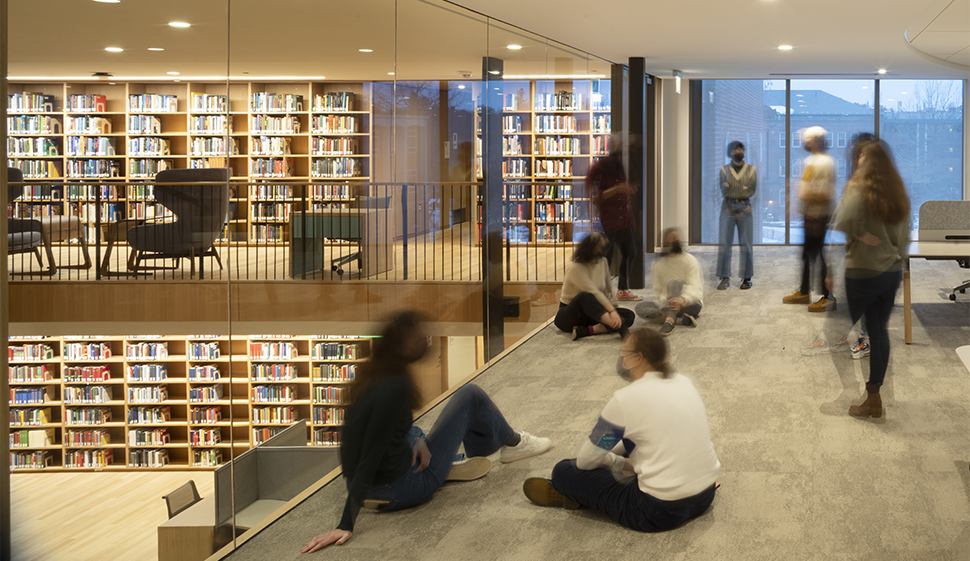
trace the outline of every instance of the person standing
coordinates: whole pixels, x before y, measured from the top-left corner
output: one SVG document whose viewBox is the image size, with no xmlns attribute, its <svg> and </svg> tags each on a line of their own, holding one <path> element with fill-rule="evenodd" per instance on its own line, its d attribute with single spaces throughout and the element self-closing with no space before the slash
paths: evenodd
<svg viewBox="0 0 970 561">
<path fill-rule="evenodd" d="M 629 384 L 614 393 L 574 459 L 565 459 L 555 464 L 550 479 L 533 477 L 523 483 L 523 492 L 531 502 L 540 506 L 574 509 L 584 506 L 607 515 L 615 522 L 627 528 L 643 532 L 660 532 L 673 529 L 702 514 L 710 507 L 715 496 L 720 465 L 711 440 L 706 410 L 699 394 L 689 378 L 674 371 L 668 362 L 668 350 L 664 339 L 651 329 L 634 329 L 623 342 L 616 364 L 617 374 Z"/>
<path fill-rule="evenodd" d="M 836 172 L 834 159 L 826 153 L 826 138 L 827 132 L 823 127 L 813 126 L 803 131 L 803 143 L 805 148 L 811 155 L 805 159 L 803 175 L 799 191 L 800 209 L 804 218 L 804 240 L 802 256 L 803 266 L 800 288 L 794 293 L 783 298 L 785 304 L 809 304 L 808 311 L 813 312 L 835 311 L 836 307 L 836 300 L 824 282 L 827 277 L 824 243 L 835 194 L 835 182 Z M 811 267 L 814 260 L 819 262 L 819 276 L 822 280 L 822 295 L 817 302 L 811 303 L 810 291 Z"/>
<path fill-rule="evenodd" d="M 869 337 L 870 357 L 869 379 L 866 384 L 866 397 L 862 404 L 848 408 L 851 416 L 881 418 L 883 413 L 880 391 L 887 370 L 890 351 L 890 343 L 887 328 L 902 274 L 909 234 L 910 203 L 903 180 L 892 162 L 887 146 L 882 141 L 869 141 L 861 144 L 858 167 L 847 185 L 836 216 L 835 228 L 845 233 L 846 260 L 845 283 L 851 319 L 854 323 L 864 316 Z"/>
<path fill-rule="evenodd" d="M 755 194 L 757 186 L 757 173 L 755 167 L 744 162 L 745 152 L 744 144 L 739 141 L 731 141 L 728 146 L 727 153 L 732 162 L 720 168 L 719 187 L 724 198 L 720 218 L 720 244 L 719 248 L 717 274 L 721 278 L 717 290 L 726 290 L 730 284 L 732 249 L 735 228 L 737 229 L 739 242 L 741 246 L 739 269 L 742 279 L 740 287 L 743 290 L 752 288 L 751 279 L 753 275 L 753 225 L 751 199 Z"/>
<path fill-rule="evenodd" d="M 623 167 L 618 134 L 610 138 L 610 154 L 594 163 L 586 178 L 586 188 L 599 210 L 601 225 L 610 245 L 606 251 L 607 262 L 611 265 L 615 248 L 619 253 L 618 289 L 615 297 L 622 301 L 640 301 L 641 297 L 629 291 L 628 276 L 632 267 L 637 247 L 631 198 L 636 192 L 636 187 L 628 183 Z M 637 143 L 631 142 L 631 151 L 636 150 Z"/>
</svg>

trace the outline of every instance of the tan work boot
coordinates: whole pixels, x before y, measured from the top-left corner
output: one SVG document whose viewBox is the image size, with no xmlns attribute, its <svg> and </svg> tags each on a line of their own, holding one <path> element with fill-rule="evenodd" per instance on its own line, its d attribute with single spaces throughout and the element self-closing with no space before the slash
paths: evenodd
<svg viewBox="0 0 970 561">
<path fill-rule="evenodd" d="M 810 294 L 802 293 L 798 289 L 796 292 L 790 295 L 783 298 L 783 303 L 790 304 L 806 304 L 810 303 Z"/>
<path fill-rule="evenodd" d="M 879 418 L 882 417 L 882 405 L 880 393 L 880 384 L 866 384 L 866 389 L 867 395 L 865 401 L 861 404 L 857 406 L 850 406 L 849 412 L 850 416 Z"/>
<path fill-rule="evenodd" d="M 822 296 L 818 301 L 808 306 L 808 312 L 817 312 L 836 311 L 836 300 L 831 297 L 827 298 Z"/>
</svg>

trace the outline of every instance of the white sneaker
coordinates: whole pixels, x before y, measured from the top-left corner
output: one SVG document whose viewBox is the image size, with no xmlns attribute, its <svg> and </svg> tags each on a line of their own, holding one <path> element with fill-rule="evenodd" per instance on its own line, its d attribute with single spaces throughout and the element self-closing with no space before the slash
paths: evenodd
<svg viewBox="0 0 970 561">
<path fill-rule="evenodd" d="M 542 454 L 546 451 L 551 448 L 551 440 L 547 438 L 537 437 L 526 432 L 520 432 L 520 441 L 518 445 L 514 446 L 502 446 L 499 459 L 503 463 L 508 463 Z"/>
</svg>

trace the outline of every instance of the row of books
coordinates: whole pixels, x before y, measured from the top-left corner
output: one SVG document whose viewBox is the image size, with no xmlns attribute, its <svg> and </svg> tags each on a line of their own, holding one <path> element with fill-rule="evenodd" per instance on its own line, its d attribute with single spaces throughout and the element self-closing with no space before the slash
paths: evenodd
<svg viewBox="0 0 970 561">
<path fill-rule="evenodd" d="M 251 231 L 251 241 L 262 243 L 280 243 L 285 241 L 286 237 L 286 227 L 272 224 L 253 224 Z"/>
<path fill-rule="evenodd" d="M 528 160 L 519 158 L 521 159 L 511 159 L 503 160 L 502 165 L 502 172 L 504 176 L 511 177 L 524 177 L 529 175 L 529 165 Z"/>
<path fill-rule="evenodd" d="M 340 446 L 341 442 L 341 433 L 328 428 L 320 428 L 313 431 L 313 443 L 317 446 Z"/>
<path fill-rule="evenodd" d="M 252 429 L 253 441 L 257 445 L 262 443 L 283 431 L 283 428 L 265 427 Z"/>
<path fill-rule="evenodd" d="M 7 117 L 7 128 L 8 134 L 60 134 L 63 130 L 60 120 L 54 117 L 43 115 L 12 115 Z"/>
<path fill-rule="evenodd" d="M 156 360 L 168 358 L 168 342 L 142 342 L 140 343 L 130 343 L 126 345 L 126 358 L 129 360 Z"/>
<path fill-rule="evenodd" d="M 581 140 L 577 137 L 537 137 L 534 142 L 534 147 L 533 154 L 538 155 L 579 155 L 581 152 Z"/>
<path fill-rule="evenodd" d="M 168 399 L 168 390 L 166 386 L 139 386 L 128 388 L 128 403 L 160 403 Z"/>
<path fill-rule="evenodd" d="M 123 206 L 116 203 L 103 202 L 100 206 L 100 213 L 96 203 L 72 203 L 70 206 L 70 215 L 79 217 L 82 222 L 95 223 L 98 219 L 102 222 L 108 222 L 117 221 L 122 219 Z"/>
<path fill-rule="evenodd" d="M 277 177 L 279 178 L 292 176 L 293 164 L 292 158 L 259 158 L 250 160 L 250 175 L 254 177 L 263 177 L 268 178 Z"/>
<path fill-rule="evenodd" d="M 281 94 L 262 92 L 256 92 L 251 94 L 250 99 L 250 111 L 257 112 L 303 111 L 303 96 L 294 94 Z"/>
<path fill-rule="evenodd" d="M 284 221 L 288 220 L 291 214 L 292 207 L 291 203 L 255 203 L 252 207 L 252 216 L 253 220 L 273 220 Z"/>
<path fill-rule="evenodd" d="M 537 159 L 535 162 L 535 171 L 534 175 L 537 177 L 569 177 L 573 175 L 573 161 L 568 159 L 560 160 L 545 160 Z"/>
<path fill-rule="evenodd" d="M 54 96 L 31 92 L 8 94 L 7 99 L 7 110 L 11 112 L 54 112 Z"/>
<path fill-rule="evenodd" d="M 359 132 L 361 119 L 357 116 L 353 115 L 313 115 L 311 118 L 311 126 L 310 130 L 311 134 L 337 134 L 354 133 Z M 297 127 L 296 133 L 300 133 Z"/>
<path fill-rule="evenodd" d="M 519 136 L 513 136 L 509 137 L 503 137 L 503 155 L 509 156 L 512 155 L 522 155 L 524 154 Z"/>
<path fill-rule="evenodd" d="M 144 364 L 146 365 L 130 365 L 126 367 L 126 375 L 128 380 L 132 382 L 154 382 L 167 380 L 168 371 L 166 365 Z"/>
<path fill-rule="evenodd" d="M 222 410 L 221 406 L 208 406 L 206 407 L 192 407 L 190 411 L 189 418 L 190 423 L 195 424 L 210 424 L 217 423 L 222 421 Z"/>
<path fill-rule="evenodd" d="M 297 394 L 295 386 L 289 385 L 272 385 L 270 386 L 253 386 L 250 390 L 250 401 L 254 403 L 276 403 L 291 402 L 295 400 Z"/>
<path fill-rule="evenodd" d="M 544 221 L 573 221 L 576 217 L 572 202 L 566 202 L 564 203 L 536 203 L 535 208 L 535 220 Z"/>
<path fill-rule="evenodd" d="M 610 136 L 599 136 L 593 137 L 592 142 L 591 151 L 593 155 L 605 155 L 609 154 L 610 148 Z"/>
<path fill-rule="evenodd" d="M 128 156 L 166 156 L 171 155 L 169 139 L 147 136 L 128 138 Z"/>
<path fill-rule="evenodd" d="M 65 112 L 107 112 L 106 106 L 107 100 L 105 95 L 99 94 L 70 94 L 67 99 L 66 108 Z"/>
<path fill-rule="evenodd" d="M 127 119 L 127 133 L 136 135 L 143 134 L 161 134 L 161 121 L 156 117 L 149 115 L 129 115 Z M 111 132 L 110 129 L 106 132 Z M 107 124 L 110 126 L 110 122 Z"/>
<path fill-rule="evenodd" d="M 550 225 L 537 225 L 535 226 L 537 242 L 560 243 L 564 242 L 562 224 L 552 224 Z"/>
<path fill-rule="evenodd" d="M 227 143 L 226 137 L 216 136 L 210 137 L 201 137 L 193 138 L 189 145 L 189 151 L 191 156 L 216 156 L 239 155 L 237 139 L 233 138 L 229 138 Z"/>
<path fill-rule="evenodd" d="M 106 403 L 112 401 L 112 388 L 105 386 L 69 386 L 64 388 L 64 402 L 67 404 L 95 404 Z"/>
<path fill-rule="evenodd" d="M 12 405 L 22 405 L 41 404 L 49 401 L 49 397 L 45 388 L 9 388 L 9 403 Z"/>
<path fill-rule="evenodd" d="M 153 177 L 159 172 L 164 170 L 173 168 L 172 162 L 168 160 L 152 159 L 129 159 L 128 164 L 128 176 L 134 178 L 148 178 Z"/>
<path fill-rule="evenodd" d="M 251 138 L 251 155 L 263 156 L 282 155 L 287 155 L 291 154 L 291 142 L 289 138 L 277 136 L 261 136 Z"/>
<path fill-rule="evenodd" d="M 66 129 L 68 134 L 91 134 L 96 135 L 112 133 L 112 123 L 108 118 L 85 115 L 79 116 L 66 116 Z"/>
<path fill-rule="evenodd" d="M 355 377 L 357 369 L 357 365 L 353 365 L 321 364 L 314 370 L 315 374 L 315 381 L 344 382 L 353 381 Z"/>
<path fill-rule="evenodd" d="M 294 342 L 249 342 L 249 358 L 253 360 L 274 360 L 278 359 L 285 360 L 297 359 L 300 355 Z"/>
<path fill-rule="evenodd" d="M 96 366 L 66 366 L 63 371 L 63 380 L 66 382 L 99 382 L 106 381 L 111 379 L 111 371 L 109 367 L 104 365 L 98 365 Z"/>
<path fill-rule="evenodd" d="M 221 373 L 218 367 L 207 365 L 200 366 L 191 366 L 188 370 L 188 378 L 190 382 L 213 381 L 221 378 Z"/>
<path fill-rule="evenodd" d="M 157 407 L 143 407 L 139 406 L 129 408 L 127 418 L 127 424 L 153 424 L 171 422 L 171 410 L 169 406 Z"/>
<path fill-rule="evenodd" d="M 212 467 L 220 465 L 223 463 L 223 454 L 221 450 L 217 449 L 212 449 L 210 450 L 193 450 L 193 454 L 192 465 L 198 467 Z"/>
<path fill-rule="evenodd" d="M 536 199 L 572 199 L 571 190 L 572 186 L 567 183 L 555 183 L 553 184 L 539 184 L 535 185 L 535 195 Z"/>
<path fill-rule="evenodd" d="M 361 163 L 358 159 L 346 157 L 325 157 L 313 159 L 311 163 L 310 176 L 316 178 L 354 177 L 358 177 L 362 175 L 362 167 Z"/>
<path fill-rule="evenodd" d="M 191 92 L 189 98 L 189 108 L 190 112 L 226 112 L 230 111 L 230 104 L 227 96 L 219 94 L 210 94 Z"/>
<path fill-rule="evenodd" d="M 578 133 L 578 128 L 576 116 L 569 115 L 535 115 L 535 132 L 541 134 L 563 134 Z"/>
<path fill-rule="evenodd" d="M 114 450 L 92 449 L 90 450 L 74 450 L 66 452 L 64 465 L 68 468 L 103 468 L 114 464 Z"/>
<path fill-rule="evenodd" d="M 49 360 L 54 358 L 54 352 L 52 346 L 45 344 L 31 344 L 33 345 L 13 346 L 8 346 L 8 360 L 13 361 L 42 360 Z"/>
<path fill-rule="evenodd" d="M 121 164 L 115 160 L 93 159 L 95 160 L 68 160 L 65 165 L 65 175 L 69 178 L 101 178 L 120 177 L 121 173 Z M 58 177 L 55 169 L 54 172 L 40 177 Z"/>
<path fill-rule="evenodd" d="M 177 112 L 178 108 L 177 95 L 146 93 L 144 94 L 129 94 L 128 101 L 128 111 L 133 112 Z"/>
<path fill-rule="evenodd" d="M 311 200 L 318 199 L 326 199 L 351 200 L 351 187 L 348 185 L 310 185 L 310 196 Z"/>
<path fill-rule="evenodd" d="M 311 137 L 310 150 L 310 155 L 351 155 L 356 153 L 357 149 L 357 139 L 344 137 Z"/>
<path fill-rule="evenodd" d="M 232 119 L 224 115 L 198 115 L 190 117 L 189 124 L 189 130 L 191 134 L 233 134 Z"/>
<path fill-rule="evenodd" d="M 57 164 L 53 161 L 39 160 L 23 160 L 11 157 L 8 161 L 8 167 L 19 169 L 23 174 L 25 178 L 53 178 L 60 177 Z"/>
<path fill-rule="evenodd" d="M 311 349 L 311 359 L 316 360 L 336 360 L 340 359 L 353 360 L 358 358 L 359 348 L 359 344 L 347 343 L 339 343 L 321 342 L 315 344 Z"/>
<path fill-rule="evenodd" d="M 45 137 L 7 137 L 7 152 L 8 156 L 32 157 L 58 156 L 59 150 L 57 143 L 50 139 Z"/>
<path fill-rule="evenodd" d="M 258 184 L 250 187 L 250 196 L 256 200 L 281 200 L 290 199 L 293 195 L 293 186 L 289 185 Z"/>
<path fill-rule="evenodd" d="M 11 213 L 8 209 L 8 218 L 16 217 L 17 218 L 40 218 L 52 216 L 59 216 L 63 213 L 60 205 L 54 204 L 19 203 L 15 203 Z"/>
<path fill-rule="evenodd" d="M 607 114 L 605 115 L 598 115 L 594 116 L 591 122 L 591 131 L 595 134 L 609 134 L 611 131 L 611 116 Z"/>
<path fill-rule="evenodd" d="M 189 360 L 212 360 L 220 358 L 221 354 L 220 347 L 218 342 L 198 342 L 189 344 L 188 353 Z"/>
<path fill-rule="evenodd" d="M 111 437 L 109 431 L 105 429 L 88 429 L 84 430 L 70 430 L 66 431 L 65 444 L 69 446 L 103 446 L 111 443 Z"/>
<path fill-rule="evenodd" d="M 345 404 L 349 403 L 349 389 L 345 387 L 333 386 L 317 386 L 313 388 L 313 403 L 336 404 Z"/>
<path fill-rule="evenodd" d="M 355 94 L 352 92 L 329 92 L 325 94 L 314 94 L 312 103 L 313 111 L 353 111 Z"/>
<path fill-rule="evenodd" d="M 344 423 L 346 409 L 337 407 L 313 407 L 312 418 L 313 416 L 313 423 L 319 425 L 327 424 L 334 425 L 339 425 Z"/>
<path fill-rule="evenodd" d="M 297 370 L 295 365 L 291 364 L 268 364 L 261 363 L 251 365 L 251 380 L 256 381 L 283 381 L 294 380 L 297 375 Z"/>
<path fill-rule="evenodd" d="M 132 430 L 128 431 L 128 444 L 131 446 L 162 446 L 171 443 L 171 435 L 168 428 L 159 428 L 151 430 Z"/>
<path fill-rule="evenodd" d="M 9 444 L 10 448 L 38 448 L 52 446 L 55 441 L 54 429 L 35 429 L 29 430 L 10 431 L 9 438 Z"/>
<path fill-rule="evenodd" d="M 116 152 L 113 138 L 98 136 L 69 136 L 65 138 L 65 152 L 67 156 L 72 157 L 95 156 L 115 156 Z"/>
<path fill-rule="evenodd" d="M 40 382 L 52 380 L 52 375 L 50 370 L 47 365 L 36 365 L 32 366 L 20 365 L 8 366 L 8 381 L 11 383 L 17 383 Z"/>
<path fill-rule="evenodd" d="M 565 91 L 558 91 L 560 92 L 544 94 L 537 93 L 534 98 L 534 109 L 537 111 L 581 111 L 583 105 L 581 93 L 576 93 Z"/>
<path fill-rule="evenodd" d="M 47 451 L 33 451 L 31 452 L 12 452 L 10 455 L 10 470 L 31 469 L 43 469 L 51 464 L 51 459 Z"/>
<path fill-rule="evenodd" d="M 299 416 L 296 407 L 292 406 L 271 406 L 267 407 L 256 407 L 252 408 L 251 422 L 255 424 L 289 424 L 299 420 Z"/>
<path fill-rule="evenodd" d="M 189 401 L 193 403 L 203 403 L 223 400 L 223 385 L 215 385 L 213 386 L 190 388 L 189 393 Z"/>
<path fill-rule="evenodd" d="M 148 203 L 140 203 L 137 202 L 128 204 L 128 214 L 130 218 L 137 219 L 150 219 L 158 217 L 172 216 L 172 212 L 168 209 L 160 204 Z M 111 214 L 105 214 L 109 219 L 102 217 L 102 220 L 110 220 Z"/>
<path fill-rule="evenodd" d="M 157 468 L 167 466 L 170 462 L 169 454 L 167 450 L 135 449 L 128 452 L 128 467 L 145 468 Z"/>
<path fill-rule="evenodd" d="M 211 446 L 221 443 L 221 428 L 214 428 L 212 429 L 191 429 L 189 432 L 189 444 L 192 446 Z"/>
<path fill-rule="evenodd" d="M 277 117 L 266 115 L 251 115 L 249 119 L 250 126 L 249 129 L 251 133 L 256 132 L 270 132 L 280 134 L 299 134 L 301 129 L 301 123 L 298 117 L 288 116 L 290 115 Z"/>
<path fill-rule="evenodd" d="M 113 200 L 117 199 L 118 191 L 118 187 L 114 185 L 84 185 L 70 184 L 65 186 L 66 196 L 67 200 L 95 200 L 98 198 L 103 201 Z M 52 192 L 52 196 L 56 199 L 56 193 Z M 133 188 L 129 186 L 129 190 Z"/>
<path fill-rule="evenodd" d="M 67 408 L 64 423 L 70 425 L 99 425 L 112 421 L 112 415 L 111 410 L 107 408 Z M 129 418 L 134 410 L 139 408 L 133 408 L 129 413 Z"/>
<path fill-rule="evenodd" d="M 67 360 L 98 360 L 111 358 L 112 354 L 110 345 L 103 343 L 66 343 L 64 346 L 64 358 Z"/>
<path fill-rule="evenodd" d="M 512 202 L 508 202 L 503 205 L 503 221 L 528 220 L 529 218 L 529 210 L 527 202 L 522 202 L 516 203 Z"/>
<path fill-rule="evenodd" d="M 515 115 L 517 116 L 503 116 L 502 120 L 503 124 L 503 133 L 522 133 L 522 121 L 521 116 Z"/>
</svg>

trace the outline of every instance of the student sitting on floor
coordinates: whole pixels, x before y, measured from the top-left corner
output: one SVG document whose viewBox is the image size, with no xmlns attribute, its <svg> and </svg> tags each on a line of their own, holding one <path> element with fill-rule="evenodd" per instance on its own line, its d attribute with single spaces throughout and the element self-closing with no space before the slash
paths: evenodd
<svg viewBox="0 0 970 561">
<path fill-rule="evenodd" d="M 560 307 L 554 322 L 559 329 L 567 333 L 572 331 L 574 340 L 594 334 L 619 332 L 622 338 L 635 319 L 633 311 L 613 306 L 615 302 L 608 264 L 605 255 L 608 245 L 606 237 L 598 233 L 591 233 L 576 246 L 573 255 L 572 262 L 567 268 L 561 292 Z"/>
<path fill-rule="evenodd" d="M 534 504 L 574 509 L 584 506 L 606 514 L 624 527 L 645 532 L 657 532 L 673 529 L 704 513 L 714 500 L 720 466 L 711 442 L 705 408 L 691 380 L 671 370 L 667 362 L 666 341 L 652 329 L 636 329 L 624 340 L 616 366 L 618 375 L 631 383 L 615 393 L 603 410 L 593 430 L 582 446 L 576 459 L 561 460 L 553 469 L 552 479 L 528 478 L 522 490 Z"/>
<path fill-rule="evenodd" d="M 703 306 L 703 285 L 699 264 L 696 258 L 682 250 L 680 243 L 680 231 L 675 228 L 669 228 L 663 234 L 663 255 L 652 265 L 652 276 L 653 288 L 656 298 L 655 302 L 646 301 L 638 304 L 635 310 L 637 315 L 646 318 L 651 318 L 663 315 L 663 323 L 659 331 L 660 335 L 668 336 L 677 324 L 693 327 L 697 327 L 697 318 Z"/>
<path fill-rule="evenodd" d="M 309 553 L 332 544 L 343 545 L 351 536 L 361 506 L 377 508 L 386 512 L 414 507 L 427 502 L 446 480 L 470 480 L 485 476 L 492 464 L 485 456 L 500 451 L 499 461 L 506 463 L 538 455 L 551 448 L 550 440 L 513 430 L 487 394 L 477 386 L 469 384 L 462 387 L 451 396 L 427 437 L 419 428 L 412 426 L 412 410 L 418 401 L 410 365 L 422 358 L 428 349 L 428 337 L 422 326 L 422 317 L 414 312 L 401 312 L 389 321 L 374 345 L 373 354 L 356 375 L 351 391 L 353 402 L 348 409 L 342 431 L 341 460 L 349 494 L 337 529 L 315 537 L 302 548 L 302 552 Z M 461 464 L 452 463 L 461 444 L 470 460 Z"/>
</svg>

